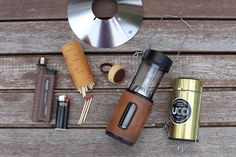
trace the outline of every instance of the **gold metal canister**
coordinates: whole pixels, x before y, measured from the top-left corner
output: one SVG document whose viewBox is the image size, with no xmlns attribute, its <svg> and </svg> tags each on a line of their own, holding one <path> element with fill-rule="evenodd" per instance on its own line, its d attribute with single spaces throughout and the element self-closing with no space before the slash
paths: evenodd
<svg viewBox="0 0 236 157">
<path fill-rule="evenodd" d="M 202 90 L 203 86 L 201 81 L 196 79 L 184 78 L 180 78 L 175 80 L 173 85 L 174 95 L 174 99 L 171 106 L 170 128 L 169 133 L 168 135 L 169 139 L 183 140 L 194 141 L 198 141 L 199 126 L 200 120 L 200 109 Z"/>
</svg>

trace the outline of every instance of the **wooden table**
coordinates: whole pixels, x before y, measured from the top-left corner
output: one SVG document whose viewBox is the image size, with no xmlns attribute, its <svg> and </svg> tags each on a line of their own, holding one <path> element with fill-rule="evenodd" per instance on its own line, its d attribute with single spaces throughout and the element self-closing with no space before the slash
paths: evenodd
<svg viewBox="0 0 236 157">
<path fill-rule="evenodd" d="M 84 44 L 83 46 L 97 80 L 96 89 L 88 94 L 96 96 L 85 124 L 79 127 L 77 122 L 82 109 L 83 99 L 74 88 L 61 53 L 59 49 L 62 45 L 76 38 L 69 26 L 66 16 L 67 0 L 0 0 L 0 128 L 0 156 L 8 157 L 49 156 L 128 156 L 132 157 L 137 156 L 182 156 L 190 157 L 201 156 L 236 157 L 236 151 L 236 32 L 236 4 L 234 0 L 144 0 L 145 6 L 145 16 L 141 30 L 131 41 L 117 48 L 111 49 L 96 49 Z M 104 134 L 105 127 L 123 90 L 128 87 L 139 65 L 140 60 L 133 58 L 132 54 L 136 51 L 142 50 L 154 32 L 157 33 L 151 41 L 153 49 L 163 51 L 174 60 L 174 65 L 170 73 L 165 76 L 154 98 L 154 109 L 136 145 L 131 148 L 112 139 Z M 172 141 L 168 140 L 162 129 L 163 124 L 168 120 L 171 100 L 171 84 L 174 78 L 185 76 L 197 78 L 203 80 L 204 84 L 201 113 L 200 143 L 181 143 L 184 147 L 184 151 L 180 154 L 176 149 L 177 145 Z M 55 104 L 53 112 L 53 120 L 49 125 L 31 122 L 31 113 L 35 84 L 36 61 L 41 56 L 47 57 L 49 62 L 49 68 L 59 70 L 57 85 L 55 91 L 56 95 L 65 94 L 72 98 L 72 102 L 69 123 L 69 128 L 68 132 L 58 132 L 53 129 L 55 118 Z M 126 80 L 118 85 L 113 85 L 108 82 L 106 77 L 99 70 L 99 65 L 105 62 L 119 63 L 124 65 L 127 70 Z M 186 34 L 187 27 L 176 17 L 160 20 L 163 15 L 177 15 L 181 12 L 183 17 L 194 29 Z M 181 47 L 182 52 L 180 56 L 176 56 Z M 186 41 L 182 47 L 181 45 L 187 35 Z"/>
</svg>

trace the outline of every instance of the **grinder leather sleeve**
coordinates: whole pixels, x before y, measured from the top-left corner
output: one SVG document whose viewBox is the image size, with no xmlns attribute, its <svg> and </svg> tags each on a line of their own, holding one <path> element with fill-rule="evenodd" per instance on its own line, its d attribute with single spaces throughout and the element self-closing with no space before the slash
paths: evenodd
<svg viewBox="0 0 236 157">
<path fill-rule="evenodd" d="M 150 112 L 153 105 L 153 103 L 149 100 L 128 91 L 125 91 L 122 96 L 114 112 L 111 120 L 106 130 L 107 131 L 124 140 L 127 141 L 132 144 L 135 144 L 144 126 L 146 120 Z M 120 128 L 119 125 L 121 119 L 129 103 L 131 103 L 135 104 L 137 108 L 133 117 L 128 127 L 129 128 L 124 129 Z"/>
</svg>

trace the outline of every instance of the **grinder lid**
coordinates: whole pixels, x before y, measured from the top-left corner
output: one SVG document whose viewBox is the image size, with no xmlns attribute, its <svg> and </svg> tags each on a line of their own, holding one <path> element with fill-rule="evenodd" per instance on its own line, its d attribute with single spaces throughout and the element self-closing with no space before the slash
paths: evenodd
<svg viewBox="0 0 236 157">
<path fill-rule="evenodd" d="M 119 46 L 127 42 L 135 36 L 141 26 L 143 19 L 143 4 L 142 0 L 115 0 L 117 8 L 116 14 L 112 17 L 108 18 L 101 18 L 97 17 L 95 9 L 97 5 L 102 6 L 103 5 L 101 1 L 91 0 L 68 0 L 68 20 L 71 27 L 73 31 L 79 39 L 90 45 L 94 47 L 101 48 L 111 48 Z"/>
<path fill-rule="evenodd" d="M 175 90 L 179 90 L 190 91 L 197 92 L 201 93 L 203 88 L 203 86 L 202 81 L 197 79 L 191 78 L 179 78 L 175 80 L 173 85 L 173 89 Z"/>
<path fill-rule="evenodd" d="M 142 59 L 143 61 L 148 60 L 154 63 L 155 64 L 159 65 L 161 70 L 162 71 L 166 73 L 168 73 L 173 63 L 173 61 L 171 59 L 161 52 L 154 50 L 149 50 L 149 51 L 145 53 L 143 59 Z"/>
</svg>

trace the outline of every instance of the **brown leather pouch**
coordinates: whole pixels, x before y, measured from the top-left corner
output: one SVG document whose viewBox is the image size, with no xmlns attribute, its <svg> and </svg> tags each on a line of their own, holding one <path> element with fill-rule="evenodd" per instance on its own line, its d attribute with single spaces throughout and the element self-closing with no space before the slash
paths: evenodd
<svg viewBox="0 0 236 157">
<path fill-rule="evenodd" d="M 42 67 L 38 67 L 37 78 L 37 82 L 35 91 L 34 102 L 32 112 L 32 121 L 35 122 L 42 122 L 49 123 L 51 119 L 51 114 L 53 102 L 54 88 L 55 84 L 55 80 L 57 71 L 55 70 L 46 69 L 46 66 L 40 66 Z"/>
<path fill-rule="evenodd" d="M 128 91 L 125 91 L 122 96 L 114 112 L 111 120 L 108 125 L 106 129 L 106 134 L 122 142 L 132 146 L 134 144 L 135 144 L 144 126 L 146 119 L 150 112 L 153 104 L 151 101 L 141 96 L 135 94 Z"/>
</svg>

